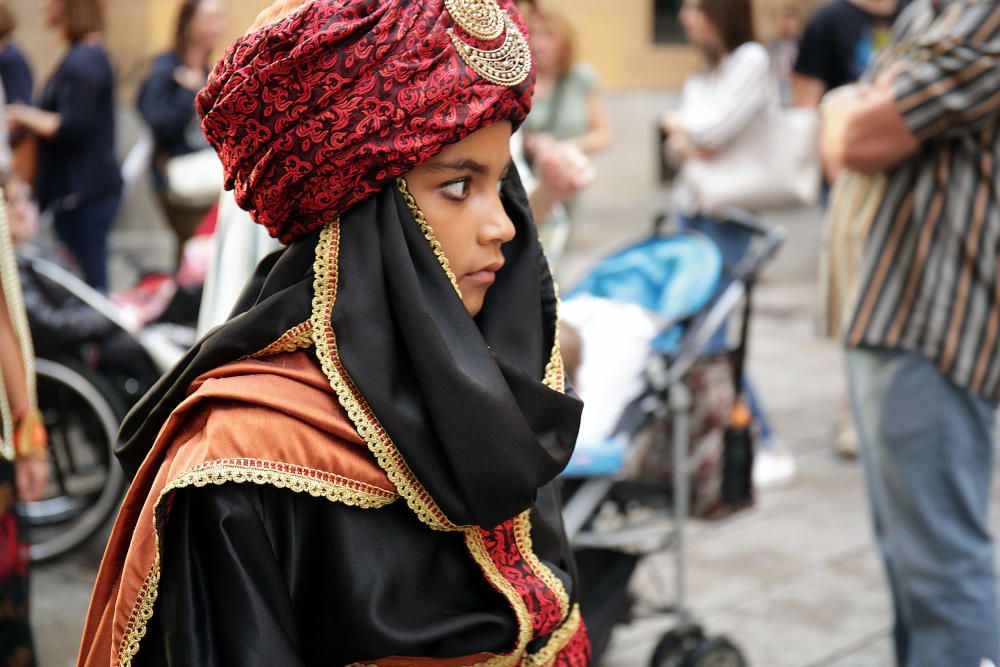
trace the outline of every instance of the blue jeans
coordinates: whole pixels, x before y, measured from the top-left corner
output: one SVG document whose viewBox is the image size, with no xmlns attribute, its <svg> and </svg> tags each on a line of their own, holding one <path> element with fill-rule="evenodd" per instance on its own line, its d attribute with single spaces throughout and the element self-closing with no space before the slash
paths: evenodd
<svg viewBox="0 0 1000 667">
<path fill-rule="evenodd" d="M 86 282 L 93 287 L 103 292 L 107 292 L 108 239 L 113 222 L 121 201 L 120 195 L 115 194 L 85 203 L 71 210 L 57 211 L 54 215 L 54 227 L 59 240 L 73 255 L 79 263 Z"/>
<path fill-rule="evenodd" d="M 897 351 L 849 349 L 847 356 L 851 402 L 857 425 L 876 538 L 886 570 L 895 612 L 894 639 L 899 667 L 977 667 L 983 657 L 998 661 L 998 606 L 992 542 L 988 522 L 993 451 L 993 429 L 996 405 L 952 383 L 933 363 L 915 354 Z"/>
<path fill-rule="evenodd" d="M 719 249 L 722 261 L 726 270 L 731 270 L 745 257 L 753 239 L 753 233 L 747 229 L 711 218 L 700 216 L 678 215 L 678 230 L 699 232 L 713 241 Z M 748 403 L 755 422 L 760 430 L 760 442 L 764 447 L 773 442 L 773 430 L 762 405 L 748 376 L 744 374 L 742 391 Z M 729 328 L 728 321 L 716 331 L 707 345 L 707 352 L 716 353 L 727 349 L 727 333 Z M 730 281 L 729 276 L 724 276 L 718 288 L 721 294 Z"/>
</svg>

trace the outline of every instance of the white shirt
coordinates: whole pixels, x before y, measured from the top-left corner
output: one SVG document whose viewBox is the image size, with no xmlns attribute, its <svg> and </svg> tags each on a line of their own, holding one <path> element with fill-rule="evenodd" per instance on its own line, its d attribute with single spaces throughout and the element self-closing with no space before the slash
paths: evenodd
<svg viewBox="0 0 1000 667">
<path fill-rule="evenodd" d="M 724 150 L 756 122 L 762 122 L 768 113 L 777 113 L 780 109 L 780 95 L 767 50 L 758 43 L 750 42 L 742 45 L 726 56 L 715 68 L 702 70 L 689 78 L 683 87 L 680 111 L 683 125 L 690 141 L 702 149 Z M 675 194 L 675 204 L 681 211 L 692 212 L 693 202 L 683 185 L 683 179 L 679 179 Z"/>
</svg>

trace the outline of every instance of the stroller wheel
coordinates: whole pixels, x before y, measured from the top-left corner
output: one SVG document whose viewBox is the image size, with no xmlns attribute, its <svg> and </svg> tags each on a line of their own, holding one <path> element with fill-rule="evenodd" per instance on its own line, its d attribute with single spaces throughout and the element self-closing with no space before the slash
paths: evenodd
<svg viewBox="0 0 1000 667">
<path fill-rule="evenodd" d="M 650 667 L 687 667 L 690 663 L 686 660 L 691 653 L 706 642 L 704 632 L 700 626 L 690 625 L 673 629 L 662 636 L 653 653 L 650 663 Z"/>
<path fill-rule="evenodd" d="M 741 652 L 725 637 L 714 637 L 716 638 L 705 639 L 690 652 L 683 663 L 683 667 L 746 667 L 747 663 Z"/>
</svg>

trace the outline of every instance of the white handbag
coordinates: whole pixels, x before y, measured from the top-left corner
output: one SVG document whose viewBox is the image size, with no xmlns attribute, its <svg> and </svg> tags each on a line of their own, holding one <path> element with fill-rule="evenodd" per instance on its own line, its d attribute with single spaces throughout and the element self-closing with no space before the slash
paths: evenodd
<svg viewBox="0 0 1000 667">
<path fill-rule="evenodd" d="M 795 108 L 769 111 L 762 114 L 731 144 L 719 155 L 710 159 L 690 159 L 684 163 L 680 176 L 701 214 L 710 215 L 736 208 L 755 212 L 801 206 L 814 206 L 818 201 L 822 178 L 818 143 L 819 123 L 818 112 L 812 109 Z"/>
<path fill-rule="evenodd" d="M 176 205 L 194 208 L 209 208 L 218 200 L 224 184 L 224 169 L 214 149 L 206 148 L 187 154 L 171 158 L 166 162 L 165 169 L 166 191 L 169 198 Z"/>
</svg>

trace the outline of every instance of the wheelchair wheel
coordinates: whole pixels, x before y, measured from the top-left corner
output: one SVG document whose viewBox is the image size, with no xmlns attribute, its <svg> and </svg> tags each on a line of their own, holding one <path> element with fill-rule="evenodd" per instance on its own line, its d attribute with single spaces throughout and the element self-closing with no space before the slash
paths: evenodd
<svg viewBox="0 0 1000 667">
<path fill-rule="evenodd" d="M 116 394 L 101 377 L 72 363 L 62 363 L 41 359 L 36 362 L 39 408 L 42 413 L 48 433 L 51 464 L 51 480 L 43 498 L 37 502 L 19 503 L 18 509 L 29 527 L 30 557 L 35 562 L 57 558 L 79 547 L 104 525 L 116 508 L 124 487 L 124 475 L 113 454 L 119 423 L 123 413 Z"/>
</svg>

